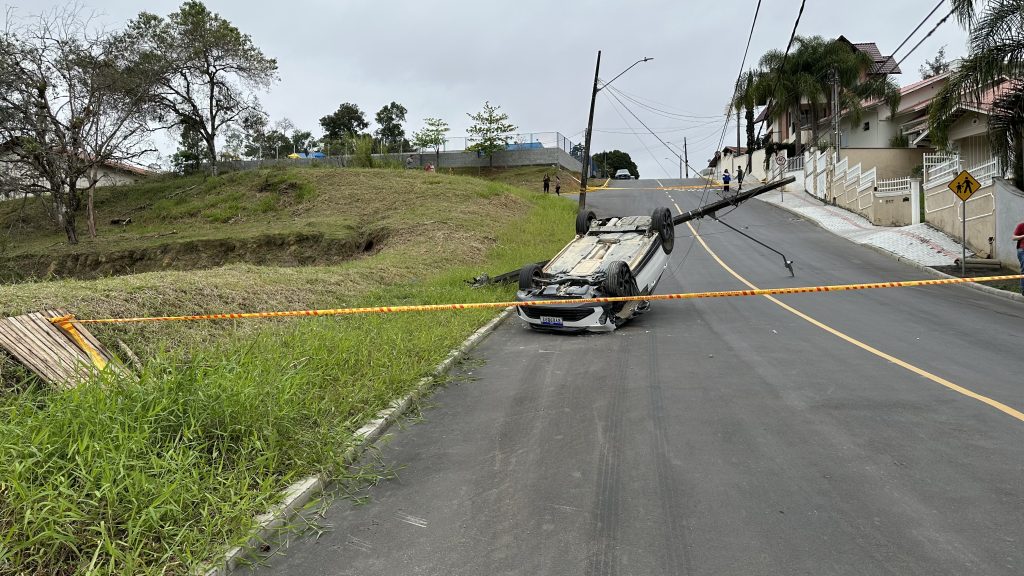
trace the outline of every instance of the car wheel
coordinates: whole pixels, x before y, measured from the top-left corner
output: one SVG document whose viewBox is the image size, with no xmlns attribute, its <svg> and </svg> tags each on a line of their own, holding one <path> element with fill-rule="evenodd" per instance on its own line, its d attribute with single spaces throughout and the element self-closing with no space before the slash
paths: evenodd
<svg viewBox="0 0 1024 576">
<path fill-rule="evenodd" d="M 520 270 L 519 275 L 519 289 L 524 291 L 532 289 L 536 287 L 536 281 L 542 270 L 542 266 L 535 263 L 524 265 Z"/>
<path fill-rule="evenodd" d="M 578 212 L 576 220 L 575 229 L 577 235 L 585 235 L 589 230 L 593 221 L 597 218 L 593 211 L 588 210 Z"/>
<path fill-rule="evenodd" d="M 654 210 L 651 219 L 651 230 L 656 232 L 660 237 L 663 249 L 666 254 L 670 254 L 674 247 L 674 226 L 670 209 L 666 207 L 661 207 Z"/>
<path fill-rule="evenodd" d="M 636 281 L 627 263 L 623 261 L 612 261 L 606 270 L 606 276 L 602 287 L 605 294 L 612 297 L 629 296 L 635 296 L 638 292 Z"/>
</svg>

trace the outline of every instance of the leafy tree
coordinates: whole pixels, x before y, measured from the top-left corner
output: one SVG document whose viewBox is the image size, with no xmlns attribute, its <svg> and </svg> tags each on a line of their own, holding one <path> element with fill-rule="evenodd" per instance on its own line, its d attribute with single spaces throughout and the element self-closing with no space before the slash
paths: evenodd
<svg viewBox="0 0 1024 576">
<path fill-rule="evenodd" d="M 616 173 L 619 169 L 627 169 L 634 178 L 639 178 L 638 168 L 628 153 L 617 150 L 612 150 L 599 153 L 593 156 L 593 164 L 598 171 L 599 177 L 606 178 L 610 177 Z"/>
<path fill-rule="evenodd" d="M 100 168 L 109 163 L 133 161 L 152 151 L 147 147 L 150 128 L 147 122 L 155 81 L 131 35 L 90 30 L 90 24 L 74 7 L 31 18 L 26 25 L 12 20 L 0 35 L 0 141 L 6 145 L 0 170 L 6 173 L 5 180 L 18 179 L 21 183 L 6 182 L 24 192 L 48 195 L 52 219 L 65 232 L 69 245 L 78 243 L 76 219 L 85 192 L 90 233 L 96 235 L 92 193 L 100 177 Z"/>
<path fill-rule="evenodd" d="M 129 26 L 129 32 L 144 44 L 146 58 L 160 74 L 160 88 L 154 100 L 161 111 L 165 126 L 183 128 L 187 125 L 202 137 L 212 171 L 216 174 L 217 139 L 222 129 L 235 123 L 247 113 L 258 108 L 251 88 L 268 88 L 277 78 L 277 61 L 269 58 L 254 44 L 251 38 L 197 0 L 186 0 L 179 9 L 165 18 L 143 11 Z"/>
<path fill-rule="evenodd" d="M 382 148 L 390 152 L 396 152 L 406 143 L 403 125 L 406 119 L 407 109 L 403 106 L 394 101 L 379 110 L 374 118 L 379 126 L 375 133 L 382 143 Z"/>
<path fill-rule="evenodd" d="M 241 155 L 250 159 L 262 159 L 266 148 L 266 140 L 268 129 L 268 118 L 266 114 L 258 110 L 252 111 L 241 118 L 240 126 L 242 139 Z"/>
<path fill-rule="evenodd" d="M 172 169 L 179 174 L 189 174 L 197 172 L 203 169 L 205 163 L 208 159 L 208 151 L 205 147 L 205 143 L 200 132 L 187 125 L 182 129 L 178 149 L 171 157 Z"/>
<path fill-rule="evenodd" d="M 325 132 L 325 137 L 334 140 L 343 140 L 347 137 L 353 137 L 366 129 L 369 125 L 358 105 L 346 102 L 340 105 L 337 111 L 320 119 L 320 123 Z"/>
<path fill-rule="evenodd" d="M 311 132 L 296 129 L 292 131 L 290 138 L 292 145 L 292 151 L 294 152 L 309 153 L 310 150 L 315 148 L 318 144 L 317 140 L 313 137 Z"/>
<path fill-rule="evenodd" d="M 493 153 L 507 148 L 509 138 L 518 129 L 515 125 L 508 123 L 508 115 L 500 111 L 500 106 L 491 106 L 487 100 L 482 110 L 475 114 L 466 114 L 475 122 L 468 130 L 472 140 L 476 141 L 466 149 L 476 151 L 489 156 L 489 164 L 493 167 Z"/>
<path fill-rule="evenodd" d="M 948 72 L 950 68 L 950 63 L 946 60 L 945 51 L 945 46 L 941 46 L 938 50 L 935 56 L 930 60 L 926 60 L 919 69 L 922 79 L 928 79 L 939 75 Z"/>
<path fill-rule="evenodd" d="M 570 155 L 578 160 L 582 162 L 582 160 L 585 149 L 584 143 L 576 143 L 570 150 Z"/>
<path fill-rule="evenodd" d="M 951 73 L 948 82 L 933 101 L 929 118 L 932 140 L 939 146 L 948 146 L 948 130 L 957 117 L 960 107 L 977 105 L 986 98 L 994 96 L 989 119 L 989 138 L 993 148 L 1007 166 L 1011 166 L 1015 185 L 1024 189 L 1024 36 L 1020 32 L 1024 27 L 1024 9 L 1020 0 L 987 0 L 981 12 L 976 11 L 976 4 L 983 4 L 972 0 L 951 0 L 961 23 L 969 27 L 968 54 Z"/>
<path fill-rule="evenodd" d="M 446 143 L 446 135 L 449 130 L 448 124 L 443 120 L 435 118 L 425 118 L 425 126 L 421 131 L 413 133 L 413 140 L 412 144 L 418 148 L 432 148 L 435 152 L 435 166 L 440 168 L 439 155 L 440 148 Z"/>
</svg>

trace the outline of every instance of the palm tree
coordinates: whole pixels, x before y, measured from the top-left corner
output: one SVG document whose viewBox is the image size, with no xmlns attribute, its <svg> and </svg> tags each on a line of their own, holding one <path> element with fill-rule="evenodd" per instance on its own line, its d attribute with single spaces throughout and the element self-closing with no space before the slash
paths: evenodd
<svg viewBox="0 0 1024 576">
<path fill-rule="evenodd" d="M 799 47 L 787 56 L 780 50 L 770 50 L 760 58 L 759 67 L 764 71 L 765 95 L 772 109 L 768 111 L 769 117 L 776 116 L 775 110 L 789 110 L 791 121 L 795 118 L 795 145 L 797 154 L 802 153 L 802 137 L 801 106 L 804 101 L 816 98 L 816 94 L 820 91 L 812 69 L 813 62 L 808 59 L 809 54 L 805 51 L 800 50 Z"/>
<path fill-rule="evenodd" d="M 833 82 L 838 83 L 838 100 L 840 113 L 849 116 L 852 125 L 859 124 L 863 114 L 865 102 L 880 101 L 888 106 L 891 114 L 895 114 L 900 102 L 900 87 L 886 75 L 866 78 L 865 74 L 873 64 L 873 59 L 864 52 L 850 49 L 848 44 L 835 40 L 826 40 L 818 36 L 802 39 L 802 47 L 809 52 L 815 76 L 819 83 L 819 93 L 824 95 L 824 103 L 831 110 L 833 95 Z M 818 116 L 821 108 L 816 101 L 811 111 L 813 141 L 818 143 L 819 127 Z"/>
<path fill-rule="evenodd" d="M 764 74 L 760 71 L 748 70 L 747 74 L 741 75 L 737 84 L 731 108 L 737 112 L 744 112 L 746 121 L 747 163 L 746 172 L 750 173 L 752 166 L 752 155 L 755 147 L 754 116 L 754 107 L 765 103 L 767 90 Z"/>
<path fill-rule="evenodd" d="M 1016 186 L 1024 189 L 1024 36 L 1020 32 L 1024 27 L 1024 0 L 986 0 L 980 14 L 976 9 L 982 2 L 974 0 L 951 0 L 961 23 L 969 28 L 968 55 L 953 70 L 946 85 L 935 98 L 931 107 L 929 121 L 932 139 L 938 146 L 948 146 L 948 129 L 956 119 L 958 109 L 965 105 L 977 104 L 988 96 L 994 96 L 989 119 L 989 137 L 994 149 L 1005 165 L 1012 165 L 1013 177 Z"/>
<path fill-rule="evenodd" d="M 839 82 L 839 108 L 848 114 L 854 124 L 859 123 L 863 113 L 865 101 L 880 100 L 889 106 L 893 114 L 898 107 L 900 98 L 899 86 L 885 75 L 864 80 L 865 74 L 873 63 L 871 57 L 861 51 L 851 50 L 848 44 L 819 36 L 799 37 L 795 39 L 796 47 L 786 60 L 785 69 L 782 69 L 783 52 L 771 50 L 762 57 L 760 64 L 765 71 L 766 95 L 792 113 L 798 118 L 796 136 L 797 153 L 801 152 L 800 105 L 809 104 L 813 144 L 817 146 L 819 134 L 819 120 L 824 110 L 831 109 L 834 78 Z"/>
</svg>

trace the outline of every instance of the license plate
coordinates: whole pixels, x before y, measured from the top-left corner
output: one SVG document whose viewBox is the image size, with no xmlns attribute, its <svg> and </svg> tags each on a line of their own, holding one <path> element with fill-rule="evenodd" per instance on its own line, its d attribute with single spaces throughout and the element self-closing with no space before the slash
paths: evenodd
<svg viewBox="0 0 1024 576">
<path fill-rule="evenodd" d="M 542 325 L 551 326 L 563 326 L 563 322 L 562 318 L 557 317 L 545 316 L 541 316 L 540 320 Z"/>
</svg>

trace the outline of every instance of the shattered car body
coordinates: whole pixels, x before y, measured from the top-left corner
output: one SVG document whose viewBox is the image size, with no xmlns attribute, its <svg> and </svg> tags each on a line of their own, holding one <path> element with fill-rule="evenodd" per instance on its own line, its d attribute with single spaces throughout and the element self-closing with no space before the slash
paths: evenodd
<svg viewBox="0 0 1024 576">
<path fill-rule="evenodd" d="M 789 178 L 717 201 L 697 210 L 673 216 L 668 208 L 658 208 L 649 216 L 632 216 L 597 219 L 593 211 L 581 211 L 577 217 L 575 238 L 547 263 L 526 265 L 520 270 L 517 301 L 527 304 L 517 307 L 517 315 L 533 329 L 563 332 L 609 332 L 649 309 L 649 302 L 642 299 L 630 302 L 528 305 L 547 300 L 564 300 L 649 295 L 653 293 L 668 264 L 675 240 L 674 226 L 706 216 L 713 216 L 716 212 L 793 181 Z"/>
<path fill-rule="evenodd" d="M 584 213 L 578 225 L 578 236 L 544 266 L 530 265 L 521 271 L 517 300 L 524 302 L 543 300 L 645 295 L 653 292 L 667 265 L 674 241 L 674 228 L 671 223 L 671 212 L 662 207 L 651 216 L 630 216 L 596 220 L 592 212 Z M 611 331 L 630 318 L 646 310 L 648 304 L 642 301 L 610 304 L 524 306 L 517 308 L 517 314 L 533 328 L 566 331 Z"/>
</svg>

